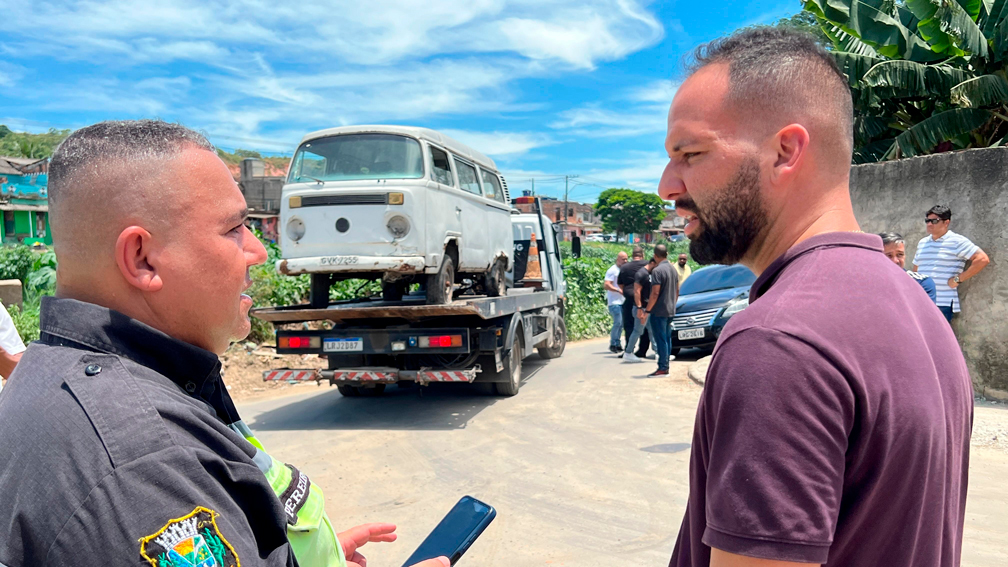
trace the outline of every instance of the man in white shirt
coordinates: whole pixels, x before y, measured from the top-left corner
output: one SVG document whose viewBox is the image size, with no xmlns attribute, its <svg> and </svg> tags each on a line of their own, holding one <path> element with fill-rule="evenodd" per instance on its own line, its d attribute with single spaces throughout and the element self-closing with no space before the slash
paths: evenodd
<svg viewBox="0 0 1008 567">
<path fill-rule="evenodd" d="M 4 306 L 0 303 L 0 375 L 5 379 L 9 377 L 17 364 L 26 348 L 15 327 L 12 319 Z M 2 380 L 0 380 L 0 391 L 2 391 Z"/>
<path fill-rule="evenodd" d="M 622 352 L 620 336 L 623 324 L 622 315 L 622 306 L 625 300 L 622 289 L 616 284 L 621 268 L 627 261 L 627 253 L 620 251 L 617 256 L 615 264 L 607 270 L 604 280 L 604 286 L 607 296 L 608 310 L 613 319 L 613 324 L 610 334 L 610 352 L 617 353 Z"/>
<path fill-rule="evenodd" d="M 958 286 L 963 282 L 975 276 L 989 264 L 990 260 L 986 253 L 964 236 L 949 230 L 951 211 L 947 206 L 936 205 L 927 212 L 925 220 L 928 236 L 919 241 L 913 261 L 913 270 L 932 278 L 936 286 L 937 305 L 950 323 L 954 314 L 960 312 Z M 970 266 L 964 270 L 968 260 Z"/>
</svg>

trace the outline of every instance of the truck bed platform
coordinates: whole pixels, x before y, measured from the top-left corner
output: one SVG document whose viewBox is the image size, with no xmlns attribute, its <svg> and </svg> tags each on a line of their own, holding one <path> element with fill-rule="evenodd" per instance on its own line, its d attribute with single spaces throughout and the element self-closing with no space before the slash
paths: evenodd
<svg viewBox="0 0 1008 567">
<path fill-rule="evenodd" d="M 353 320 L 398 318 L 408 321 L 420 321 L 432 318 L 450 316 L 475 316 L 485 320 L 520 312 L 555 305 L 558 301 L 555 291 L 542 291 L 532 288 L 514 288 L 507 290 L 507 295 L 499 297 L 475 296 L 461 296 L 446 305 L 427 305 L 424 296 L 420 294 L 405 297 L 402 301 L 386 301 L 378 299 L 369 299 L 334 302 L 326 308 L 313 308 L 306 304 L 252 309 L 251 314 L 259 319 L 277 324 L 327 320 L 337 322 Z"/>
</svg>

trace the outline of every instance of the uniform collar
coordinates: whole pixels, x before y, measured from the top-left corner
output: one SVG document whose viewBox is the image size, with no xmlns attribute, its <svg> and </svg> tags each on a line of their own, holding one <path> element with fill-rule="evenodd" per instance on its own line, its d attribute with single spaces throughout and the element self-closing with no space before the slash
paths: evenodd
<svg viewBox="0 0 1008 567">
<path fill-rule="evenodd" d="M 222 420 L 229 424 L 240 419 L 221 378 L 221 362 L 215 354 L 170 336 L 119 312 L 97 305 L 67 298 L 43 297 L 40 312 L 40 341 L 44 343 L 65 345 L 69 342 L 80 348 L 120 356 L 152 370 L 170 379 L 189 395 L 210 404 Z"/>
<path fill-rule="evenodd" d="M 934 242 L 942 242 L 948 238 L 946 237 L 948 237 L 954 233 L 950 230 L 948 230 L 947 232 L 940 237 L 936 239 L 928 235 L 928 238 Z"/>
<path fill-rule="evenodd" d="M 754 301 L 769 290 L 780 274 L 790 263 L 807 253 L 821 248 L 846 247 L 861 248 L 875 252 L 883 252 L 883 248 L 881 238 L 874 234 L 847 232 L 833 232 L 816 235 L 793 246 L 773 262 L 768 267 L 753 284 L 750 293 L 750 302 Z"/>
</svg>

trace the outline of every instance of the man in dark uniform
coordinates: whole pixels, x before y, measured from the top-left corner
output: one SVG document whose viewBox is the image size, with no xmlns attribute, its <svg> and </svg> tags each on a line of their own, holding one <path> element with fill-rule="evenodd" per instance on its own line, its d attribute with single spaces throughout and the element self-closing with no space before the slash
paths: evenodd
<svg viewBox="0 0 1008 567">
<path fill-rule="evenodd" d="M 623 321 L 625 336 L 629 345 L 629 340 L 634 331 L 635 324 L 633 311 L 635 306 L 635 290 L 634 286 L 636 273 L 649 262 L 645 260 L 642 247 L 634 246 L 630 262 L 625 263 L 620 269 L 617 284 L 622 288 L 625 300 L 622 306 L 623 310 Z M 635 357 L 644 358 L 650 345 L 650 335 L 646 327 L 639 336 L 639 346 L 634 354 Z M 621 353 L 620 358 L 626 356 Z"/>
<path fill-rule="evenodd" d="M 323 494 L 301 470 L 272 459 L 240 418 L 222 380 L 218 354 L 250 331 L 249 267 L 266 261 L 266 250 L 245 225 L 247 211 L 244 197 L 212 146 L 202 135 L 178 125 L 148 120 L 97 124 L 74 132 L 54 153 L 49 172 L 49 200 L 54 246 L 59 261 L 57 296 L 42 301 L 40 340 L 27 349 L 0 401 L 0 532 L 0 565 L 121 565 L 184 566 L 291 565 L 360 566 L 365 562 L 356 549 L 367 541 L 394 541 L 394 525 L 369 523 L 336 535 L 324 510 Z M 449 565 L 442 558 L 422 563 L 426 567 Z"/>
</svg>

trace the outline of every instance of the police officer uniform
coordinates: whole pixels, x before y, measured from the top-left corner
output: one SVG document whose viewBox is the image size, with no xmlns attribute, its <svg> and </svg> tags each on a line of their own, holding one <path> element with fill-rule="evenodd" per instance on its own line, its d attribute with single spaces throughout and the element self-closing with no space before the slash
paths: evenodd
<svg viewBox="0 0 1008 567">
<path fill-rule="evenodd" d="M 0 399 L 0 565 L 12 567 L 24 565 L 150 565 L 154 567 L 266 565 L 345 565 L 345 559 L 323 506 L 323 494 L 301 471 L 272 459 L 241 420 L 221 378 L 221 363 L 216 355 L 167 335 L 113 310 L 70 299 L 42 298 L 40 340 L 29 347 Z"/>
</svg>

